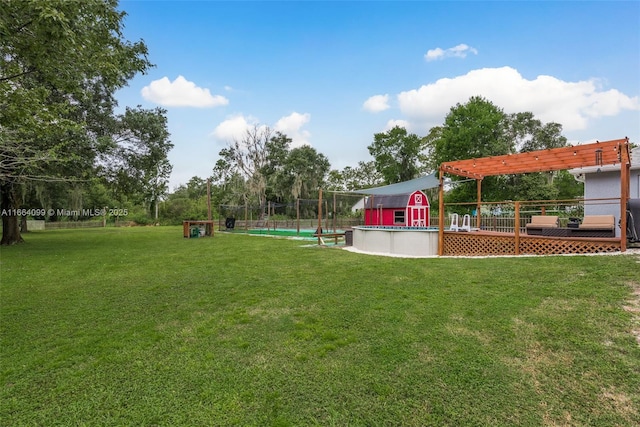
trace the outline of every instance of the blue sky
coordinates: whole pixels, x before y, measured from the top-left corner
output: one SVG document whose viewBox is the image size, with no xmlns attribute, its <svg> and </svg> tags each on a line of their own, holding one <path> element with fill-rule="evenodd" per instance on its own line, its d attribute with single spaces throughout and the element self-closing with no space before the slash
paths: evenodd
<svg viewBox="0 0 640 427">
<path fill-rule="evenodd" d="M 293 137 L 293 146 L 308 144 L 328 157 L 334 170 L 360 162 L 372 160 L 366 147 L 373 142 L 373 135 L 399 124 L 422 137 L 433 127 L 442 124 L 450 108 L 480 94 L 508 113 L 531 111 L 541 121 L 562 123 L 565 135 L 573 144 L 629 137 L 633 143 L 640 142 L 640 1 L 576 2 L 572 1 L 506 2 L 312 2 L 134 1 L 122 0 L 119 8 L 127 13 L 124 36 L 130 40 L 144 39 L 155 67 L 147 75 L 138 75 L 118 95 L 120 105 L 167 108 L 173 149 L 169 157 L 173 167 L 170 190 L 196 176 L 209 177 L 220 150 L 235 138 L 241 140 L 247 126 L 264 125 Z"/>
</svg>

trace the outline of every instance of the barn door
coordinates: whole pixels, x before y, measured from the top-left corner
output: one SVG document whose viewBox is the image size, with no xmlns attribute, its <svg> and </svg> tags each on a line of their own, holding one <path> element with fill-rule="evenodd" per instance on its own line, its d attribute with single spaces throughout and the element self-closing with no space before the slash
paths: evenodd
<svg viewBox="0 0 640 427">
<path fill-rule="evenodd" d="M 414 227 L 426 227 L 426 221 L 427 209 L 424 207 L 409 207 L 410 215 L 409 214 L 410 221 L 410 225 Z"/>
</svg>

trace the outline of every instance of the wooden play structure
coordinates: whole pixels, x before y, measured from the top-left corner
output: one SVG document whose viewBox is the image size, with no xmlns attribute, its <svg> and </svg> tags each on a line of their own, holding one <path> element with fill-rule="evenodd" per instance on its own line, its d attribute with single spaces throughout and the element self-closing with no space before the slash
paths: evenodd
<svg viewBox="0 0 640 427">
<path fill-rule="evenodd" d="M 590 253 L 626 251 L 627 239 L 626 208 L 629 197 L 630 151 L 628 138 L 522 153 L 446 162 L 439 167 L 439 233 L 438 255 L 504 255 L 537 254 Z M 517 174 L 571 169 L 589 167 L 601 167 L 607 165 L 620 165 L 620 196 L 616 198 L 620 205 L 619 223 L 621 236 L 615 237 L 615 218 L 584 218 L 580 224 L 562 227 L 558 223 L 558 218 L 532 218 L 530 225 L 520 226 L 520 207 L 524 202 L 514 202 L 515 225 L 512 233 L 484 231 L 481 226 L 482 190 L 482 181 L 484 177 L 506 174 Z M 477 180 L 476 223 L 469 232 L 461 233 L 445 229 L 444 175 L 453 175 Z"/>
<path fill-rule="evenodd" d="M 183 220 L 183 237 L 185 238 L 208 237 L 212 237 L 214 233 L 213 228 L 214 221 L 208 220 Z"/>
<path fill-rule="evenodd" d="M 214 228 L 214 221 L 212 220 L 211 199 L 211 183 L 209 178 L 207 181 L 207 205 L 208 211 L 207 216 L 208 220 L 183 220 L 183 237 L 186 238 L 209 237 L 213 237 L 214 233 L 213 226 Z"/>
</svg>

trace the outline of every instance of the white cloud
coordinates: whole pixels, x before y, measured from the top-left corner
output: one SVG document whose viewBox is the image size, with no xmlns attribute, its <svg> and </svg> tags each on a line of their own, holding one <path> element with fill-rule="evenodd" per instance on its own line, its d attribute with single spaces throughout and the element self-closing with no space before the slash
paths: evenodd
<svg viewBox="0 0 640 427">
<path fill-rule="evenodd" d="M 149 85 L 144 87 L 141 91 L 143 98 L 163 106 L 178 107 L 215 107 L 229 104 L 228 99 L 220 95 L 212 95 L 208 89 L 198 87 L 195 83 L 188 81 L 180 74 L 172 83 L 166 76 L 158 80 L 152 81 Z"/>
<path fill-rule="evenodd" d="M 390 107 L 388 103 L 389 95 L 385 94 L 386 95 L 374 95 L 369 98 L 364 102 L 363 107 L 367 111 L 375 113 L 383 111 L 389 109 Z"/>
<path fill-rule="evenodd" d="M 246 117 L 240 114 L 230 117 L 219 124 L 210 135 L 221 141 L 228 142 L 236 140 L 241 141 L 246 134 L 247 130 L 251 129 L 257 124 L 257 120 L 251 117 Z"/>
<path fill-rule="evenodd" d="M 209 134 L 216 139 L 223 142 L 240 141 L 245 137 L 247 131 L 254 128 L 260 122 L 252 116 L 245 116 L 241 114 L 237 114 L 228 118 L 222 122 Z M 281 132 L 292 139 L 291 147 L 293 148 L 305 145 L 311 145 L 309 141 L 311 133 L 301 128 L 310 121 L 310 114 L 293 112 L 292 114 L 283 117 L 278 120 L 272 128 L 275 131 Z M 259 125 L 259 128 L 265 128 L 267 125 Z"/>
<path fill-rule="evenodd" d="M 388 131 L 392 129 L 397 126 L 398 127 L 404 128 L 410 131 L 411 125 L 408 121 L 400 119 L 397 119 L 393 120 L 393 119 L 388 121 L 385 127 L 385 131 Z"/>
<path fill-rule="evenodd" d="M 274 126 L 274 130 L 285 134 L 292 139 L 292 148 L 299 147 L 305 145 L 311 145 L 309 141 L 311 134 L 306 130 L 302 129 L 303 126 L 310 121 L 310 114 L 306 113 L 303 114 L 294 112 L 288 116 L 283 117 L 278 120 Z"/>
<path fill-rule="evenodd" d="M 464 58 L 470 53 L 476 55 L 478 54 L 478 50 L 465 44 L 460 44 L 454 47 L 446 49 L 438 48 L 428 50 L 424 57 L 426 61 L 430 61 L 439 60 L 451 57 Z"/>
<path fill-rule="evenodd" d="M 426 61 L 431 61 L 444 58 L 445 52 L 443 49 L 439 48 L 434 48 L 436 49 L 431 49 L 427 51 L 427 52 L 424 56 Z"/>
<path fill-rule="evenodd" d="M 510 67 L 477 69 L 458 77 L 441 79 L 416 89 L 402 92 L 397 95 L 401 111 L 410 118 L 412 122 L 441 124 L 450 108 L 459 103 L 466 103 L 472 96 L 481 95 L 508 113 L 531 111 L 542 122 L 557 122 L 563 125 L 565 131 L 585 129 L 590 119 L 616 115 L 625 110 L 640 110 L 640 102 L 638 97 L 630 97 L 614 89 L 606 90 L 602 89 L 597 80 L 567 82 L 551 76 L 541 75 L 532 80 L 527 80 L 516 70 Z"/>
</svg>

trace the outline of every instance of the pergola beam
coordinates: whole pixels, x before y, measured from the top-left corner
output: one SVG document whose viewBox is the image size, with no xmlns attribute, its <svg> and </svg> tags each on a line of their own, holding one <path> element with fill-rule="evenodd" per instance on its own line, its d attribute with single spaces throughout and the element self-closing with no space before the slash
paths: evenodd
<svg viewBox="0 0 640 427">
<path fill-rule="evenodd" d="M 623 139 L 550 149 L 540 150 L 522 153 L 446 162 L 440 165 L 440 169 L 448 174 L 463 176 L 469 178 L 478 179 L 489 176 L 563 170 L 586 167 L 621 164 L 624 147 L 628 145 L 628 139 Z"/>
</svg>

